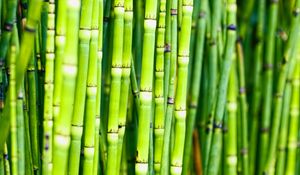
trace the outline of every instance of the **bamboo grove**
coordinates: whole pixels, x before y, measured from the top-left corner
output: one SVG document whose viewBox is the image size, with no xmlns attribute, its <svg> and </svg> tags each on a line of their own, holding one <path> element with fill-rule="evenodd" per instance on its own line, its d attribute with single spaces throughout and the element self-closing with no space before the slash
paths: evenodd
<svg viewBox="0 0 300 175">
<path fill-rule="evenodd" d="M 300 0 L 100 0 L 0 0 L 0 175 L 75 175 L 79 174 L 90 175 L 102 174 L 107 175 L 170 175 L 291 175 L 300 174 L 300 30 Z"/>
</svg>

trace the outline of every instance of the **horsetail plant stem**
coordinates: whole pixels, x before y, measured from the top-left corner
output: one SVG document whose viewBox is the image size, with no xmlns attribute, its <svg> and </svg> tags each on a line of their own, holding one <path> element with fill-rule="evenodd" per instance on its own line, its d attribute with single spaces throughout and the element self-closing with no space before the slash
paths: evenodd
<svg viewBox="0 0 300 175">
<path fill-rule="evenodd" d="M 79 18 L 80 2 L 77 0 L 67 0 L 67 12 L 66 19 L 67 23 L 66 38 L 66 44 L 64 56 L 62 62 L 62 85 L 61 94 L 65 94 L 61 98 L 60 103 L 61 101 L 59 115 L 56 119 L 54 130 L 54 134 L 53 159 L 53 174 L 65 174 L 68 170 L 68 162 L 69 150 L 71 139 L 71 127 L 73 107 L 75 90 L 77 73 L 77 59 L 78 35 L 73 35 L 79 33 Z"/>
<path fill-rule="evenodd" d="M 220 168 L 221 155 L 222 143 L 222 133 L 223 119 L 225 108 L 227 89 L 228 81 L 230 72 L 230 68 L 232 63 L 232 55 L 234 52 L 234 45 L 236 38 L 236 9 L 237 9 L 235 0 L 229 0 L 227 8 L 227 29 L 226 38 L 227 38 L 223 58 L 221 71 L 220 82 L 217 93 L 217 101 L 216 106 L 215 117 L 213 122 L 214 130 L 209 156 L 208 168 L 206 173 L 209 175 L 217 175 Z"/>
<path fill-rule="evenodd" d="M 289 66 L 290 62 L 291 59 L 295 59 L 292 57 L 292 49 L 295 45 L 297 37 L 298 36 L 297 31 L 298 31 L 300 26 L 298 12 L 299 14 L 300 4 L 300 0 L 296 0 L 293 12 L 293 17 L 291 22 L 290 33 L 286 44 L 284 49 L 283 56 L 279 70 L 279 72 L 276 89 L 275 91 L 274 104 L 274 111 L 272 123 L 270 142 L 270 147 L 268 151 L 265 167 L 264 165 L 264 173 L 271 174 L 274 170 L 276 154 L 276 147 L 278 139 L 278 134 L 280 123 L 280 119 L 282 108 L 282 98 L 286 80 L 287 76 L 287 67 Z"/>
<path fill-rule="evenodd" d="M 157 33 L 156 41 L 156 45 L 155 72 L 155 80 L 154 85 L 155 83 L 154 94 L 155 100 L 154 117 L 154 170 L 157 174 L 160 171 L 162 150 L 163 139 L 164 127 L 164 103 L 165 105 L 164 99 L 165 101 L 164 94 L 164 76 L 165 72 L 164 67 L 164 58 L 165 38 L 166 16 L 166 2 L 165 0 L 161 0 L 159 4 L 159 10 L 158 23 L 156 31 Z"/>
<path fill-rule="evenodd" d="M 142 67 L 141 75 L 140 94 L 139 119 L 137 145 L 137 150 L 135 172 L 137 174 L 147 174 L 148 170 L 148 163 L 149 143 L 149 139 L 150 123 L 152 107 L 152 103 L 153 73 L 152 75 L 154 64 L 154 58 L 155 38 L 157 6 L 157 0 L 146 0 L 145 3 L 144 33 L 143 40 Z"/>
</svg>

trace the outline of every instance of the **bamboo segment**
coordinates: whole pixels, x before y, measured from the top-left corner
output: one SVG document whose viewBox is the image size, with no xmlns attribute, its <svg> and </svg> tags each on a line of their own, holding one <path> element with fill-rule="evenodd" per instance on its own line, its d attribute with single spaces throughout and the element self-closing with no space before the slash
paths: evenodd
<svg viewBox="0 0 300 175">
<path fill-rule="evenodd" d="M 45 71 L 44 94 L 44 115 L 43 126 L 44 130 L 43 135 L 44 133 L 43 146 L 43 157 L 44 159 L 43 164 L 46 170 L 42 173 L 50 173 L 52 168 L 52 151 L 53 145 L 52 147 L 53 133 L 53 105 L 54 75 L 54 71 L 55 49 L 55 1 L 51 0 L 48 5 L 48 16 L 46 46 L 46 58 L 45 67 L 46 67 Z"/>
<path fill-rule="evenodd" d="M 68 161 L 70 142 L 71 126 L 73 107 L 75 90 L 77 73 L 77 55 L 78 40 L 79 18 L 80 2 L 76 0 L 68 0 L 67 5 L 67 16 L 66 45 L 65 50 L 64 57 L 62 61 L 62 74 L 63 72 L 61 94 L 64 94 L 61 100 L 59 115 L 55 122 L 54 132 L 53 161 L 53 174 L 66 174 L 68 169 Z"/>
<path fill-rule="evenodd" d="M 154 116 L 154 170 L 156 174 L 160 171 L 162 150 L 163 139 L 164 127 L 164 106 L 165 102 L 164 93 L 164 76 L 165 72 L 164 67 L 164 53 L 165 43 L 166 11 L 166 2 L 165 0 L 161 0 L 159 6 L 159 10 L 158 23 L 156 31 L 157 32 L 156 43 L 156 47 L 155 70 L 155 81 L 154 94 L 155 100 L 154 98 L 155 103 Z"/>
<path fill-rule="evenodd" d="M 137 150 L 135 172 L 137 174 L 147 174 L 148 170 L 148 163 L 149 143 L 149 139 L 150 123 L 152 107 L 152 103 L 153 73 L 152 75 L 154 64 L 154 59 L 155 37 L 156 23 L 157 0 L 145 0 L 145 10 L 144 29 L 143 44 L 142 63 L 142 67 L 140 89 L 140 99 L 139 114 L 138 129 Z"/>
<path fill-rule="evenodd" d="M 283 55 L 283 59 L 281 60 L 281 64 L 279 68 L 279 72 L 276 89 L 275 91 L 274 104 L 274 113 L 272 123 L 270 142 L 270 147 L 269 147 L 265 166 L 264 167 L 264 172 L 266 173 L 270 173 L 274 172 L 274 169 L 276 157 L 276 147 L 278 139 L 278 136 L 280 124 L 280 119 L 282 108 L 282 98 L 285 84 L 287 76 L 287 67 L 289 67 L 291 60 L 291 59 L 295 59 L 292 56 L 292 48 L 294 48 L 295 44 L 296 43 L 298 34 L 297 33 L 299 29 L 300 25 L 299 24 L 299 16 L 297 15 L 299 11 L 300 5 L 300 1 L 298 0 L 295 3 L 293 14 L 294 14 L 293 17 L 291 21 L 290 34 L 284 49 Z"/>
<path fill-rule="evenodd" d="M 210 175 L 217 175 L 219 170 L 220 170 L 222 142 L 222 133 L 223 119 L 225 107 L 228 81 L 229 77 L 232 60 L 232 56 L 234 52 L 234 43 L 236 39 L 236 0 L 229 0 L 227 8 L 227 28 L 226 39 L 227 37 L 226 43 L 223 61 L 221 70 L 220 83 L 218 90 L 217 97 L 217 101 L 215 114 L 215 118 L 213 122 L 214 130 L 210 151 L 208 166 L 206 174 Z"/>
<path fill-rule="evenodd" d="M 133 1 L 131 0 L 125 0 L 124 5 L 125 10 L 124 15 L 124 36 L 123 42 L 124 40 L 123 47 L 122 69 L 120 96 L 121 96 L 120 101 L 119 115 L 118 124 L 119 129 L 118 138 L 118 149 L 117 166 L 119 166 L 117 169 L 118 173 L 120 170 L 122 153 L 123 147 L 123 143 L 125 132 L 127 112 L 127 108 L 129 91 L 131 66 L 132 52 L 132 44 L 133 16 Z"/>
<path fill-rule="evenodd" d="M 109 102 L 108 117 L 107 137 L 108 147 L 108 156 L 106 174 L 111 174 L 113 175 L 118 174 L 118 161 L 117 157 L 118 155 L 118 134 L 119 130 L 118 128 L 118 124 L 120 105 L 120 91 L 121 87 L 122 67 L 123 48 L 124 28 L 124 0 L 116 0 L 113 4 L 114 21 L 113 24 L 113 45 L 112 50 L 111 77 L 111 81 Z"/>
</svg>

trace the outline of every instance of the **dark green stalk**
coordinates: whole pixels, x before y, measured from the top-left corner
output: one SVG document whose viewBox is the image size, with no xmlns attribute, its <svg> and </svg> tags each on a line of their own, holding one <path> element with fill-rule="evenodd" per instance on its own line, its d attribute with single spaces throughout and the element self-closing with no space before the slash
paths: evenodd
<svg viewBox="0 0 300 175">
<path fill-rule="evenodd" d="M 261 79 L 262 79 L 261 71 L 262 71 L 263 52 L 263 48 L 264 42 L 263 44 L 264 32 L 265 10 L 266 2 L 265 0 L 261 0 L 258 4 L 258 9 L 257 13 L 258 17 L 258 20 L 256 28 L 256 38 L 257 42 L 254 49 L 254 62 L 253 89 L 253 95 L 252 95 L 250 104 L 249 113 L 251 120 L 250 136 L 249 145 L 249 173 L 250 175 L 254 175 L 255 173 L 256 166 L 257 144 L 258 137 L 259 119 L 259 114 L 261 103 L 261 95 L 262 97 L 261 89 L 263 88 Z"/>
<path fill-rule="evenodd" d="M 206 106 L 207 110 L 207 128 L 212 128 L 214 117 L 214 107 L 216 97 L 217 81 L 218 66 L 217 39 L 218 28 L 220 24 L 221 18 L 221 14 L 222 14 L 220 10 L 222 5 L 222 0 L 216 0 L 212 2 L 211 23 L 210 31 L 209 46 L 208 51 L 209 49 L 208 58 L 208 88 L 209 90 L 207 96 L 208 101 Z M 206 140 L 205 139 L 206 144 L 205 146 L 204 165 L 204 171 L 205 173 L 208 166 L 210 150 L 212 137 L 212 129 L 207 129 Z"/>
<path fill-rule="evenodd" d="M 220 169 L 222 144 L 222 130 L 225 107 L 227 92 L 227 88 L 230 71 L 231 64 L 234 51 L 234 45 L 236 38 L 236 8 L 237 8 L 235 0 L 229 0 L 227 8 L 227 28 L 226 39 L 227 37 L 223 58 L 221 72 L 219 87 L 217 93 L 217 101 L 216 106 L 215 117 L 213 123 L 214 129 L 212 140 L 210 151 L 207 173 L 209 175 L 217 175 Z"/>
<path fill-rule="evenodd" d="M 171 48 L 171 0 L 167 0 L 166 3 L 166 9 L 165 16 L 166 14 L 165 21 L 165 36 L 164 55 L 164 100 L 165 104 L 164 105 L 164 109 L 166 110 L 167 101 L 168 93 L 168 89 L 170 74 L 170 67 L 171 51 L 170 46 Z"/>
<path fill-rule="evenodd" d="M 22 41 L 21 43 L 20 54 L 18 55 L 22 55 L 22 59 L 19 60 L 21 61 L 16 62 L 16 89 L 18 90 L 21 86 L 27 66 L 28 62 L 31 57 L 32 52 L 34 45 L 34 39 L 36 26 L 40 18 L 41 5 L 41 1 L 39 0 L 32 0 L 30 4 L 35 4 L 35 6 L 31 5 L 29 9 L 28 15 L 28 19 L 26 23 L 25 30 L 22 36 Z M 9 113 L 9 104 L 5 106 L 3 112 L 4 116 L 0 118 L 0 128 L 2 128 L 2 137 L 0 137 L 0 145 L 4 145 L 6 139 L 8 134 L 9 128 L 9 115 L 5 115 Z M 8 104 L 10 100 L 6 97 L 5 104 Z M 0 146 L 0 155 L 3 151 L 3 146 Z"/>
<path fill-rule="evenodd" d="M 196 117 L 198 106 L 198 102 L 200 90 L 201 77 L 202 69 L 202 62 L 204 54 L 205 31 L 206 29 L 206 14 L 208 3 L 208 1 L 204 0 L 203 2 L 202 0 L 200 11 L 198 15 L 197 24 L 196 34 L 195 53 L 194 63 L 190 88 L 189 87 L 190 97 L 189 106 L 187 120 L 187 128 L 185 141 L 185 145 L 183 163 L 183 170 L 182 174 L 187 174 L 189 165 L 190 165 L 192 144 L 192 136 L 196 119 Z"/>
<path fill-rule="evenodd" d="M 292 50 L 294 47 L 298 37 L 298 32 L 300 25 L 299 20 L 299 16 L 298 14 L 300 6 L 300 0 L 296 0 L 293 12 L 293 17 L 291 20 L 290 34 L 289 34 L 287 42 L 284 49 L 283 56 L 279 70 L 279 72 L 277 84 L 275 92 L 274 103 L 274 109 L 271 132 L 270 142 L 270 146 L 268 150 L 267 159 L 266 163 L 264 167 L 264 173 L 270 174 L 270 173 L 274 172 L 274 169 L 276 157 L 276 149 L 280 124 L 281 115 L 282 107 L 282 98 L 286 80 L 287 78 L 287 72 L 290 62 L 291 59 L 295 59 L 292 56 Z"/>
<path fill-rule="evenodd" d="M 268 15 L 266 36 L 265 41 L 266 41 L 265 46 L 265 53 L 263 63 L 262 88 L 263 86 L 262 93 L 264 96 L 262 103 L 262 112 L 260 128 L 259 148 L 258 147 L 259 152 L 258 163 L 258 173 L 262 175 L 263 168 L 265 164 L 267 153 L 269 146 L 269 132 L 270 128 L 272 100 L 273 72 L 274 53 L 275 33 L 276 28 L 277 24 L 278 10 L 278 1 L 270 1 L 270 3 Z"/>
</svg>

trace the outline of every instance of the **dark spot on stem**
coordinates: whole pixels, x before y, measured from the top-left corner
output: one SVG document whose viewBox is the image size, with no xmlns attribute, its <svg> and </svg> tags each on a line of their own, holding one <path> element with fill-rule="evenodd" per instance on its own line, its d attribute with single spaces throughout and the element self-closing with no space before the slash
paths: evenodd
<svg viewBox="0 0 300 175">
<path fill-rule="evenodd" d="M 240 151 L 241 155 L 247 155 L 248 153 L 248 149 L 246 148 L 242 148 Z"/>
<path fill-rule="evenodd" d="M 174 104 L 174 98 L 170 97 L 168 97 L 167 102 L 167 104 Z"/>
<path fill-rule="evenodd" d="M 171 9 L 171 13 L 172 17 L 173 15 L 177 15 L 177 9 Z"/>
<path fill-rule="evenodd" d="M 271 63 L 267 64 L 269 63 L 267 63 L 263 65 L 263 69 L 264 71 L 271 70 L 273 68 L 273 64 Z"/>
<path fill-rule="evenodd" d="M 22 8 L 26 10 L 27 8 L 28 10 L 28 3 L 26 2 L 22 2 L 21 5 Z"/>
<path fill-rule="evenodd" d="M 168 42 L 165 46 L 165 48 L 164 52 L 171 52 L 171 46 Z"/>
<path fill-rule="evenodd" d="M 227 26 L 227 29 L 230 30 L 235 31 L 236 29 L 236 25 L 232 24 L 231 24 Z"/>
<path fill-rule="evenodd" d="M 13 25 L 13 23 L 9 22 L 5 22 L 4 25 L 4 30 L 9 32 L 12 31 Z"/>
<path fill-rule="evenodd" d="M 204 11 L 200 11 L 199 15 L 197 16 L 200 18 L 204 18 L 206 16 L 206 12 Z"/>
<path fill-rule="evenodd" d="M 265 127 L 260 129 L 261 133 L 268 133 L 269 131 L 269 127 Z"/>
<path fill-rule="evenodd" d="M 300 9 L 298 8 L 297 8 L 293 10 L 293 14 L 296 18 L 299 14 L 300 12 Z"/>
<path fill-rule="evenodd" d="M 30 26 L 25 26 L 25 31 L 29 32 L 30 33 L 35 33 L 36 29 L 34 28 L 28 27 Z"/>
</svg>

